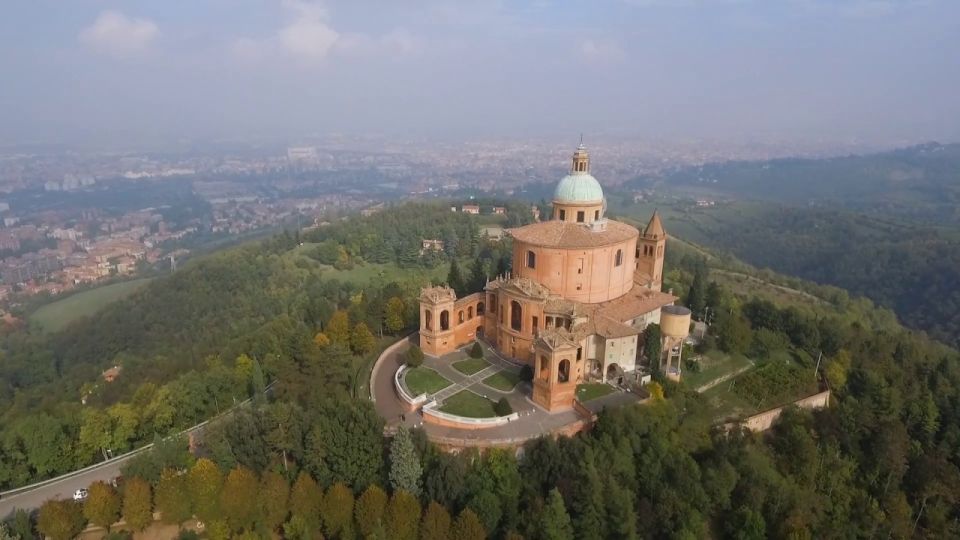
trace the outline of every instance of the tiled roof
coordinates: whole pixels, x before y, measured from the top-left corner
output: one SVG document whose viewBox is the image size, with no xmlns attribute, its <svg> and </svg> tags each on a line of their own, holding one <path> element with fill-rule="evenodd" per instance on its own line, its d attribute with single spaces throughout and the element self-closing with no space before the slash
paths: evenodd
<svg viewBox="0 0 960 540">
<path fill-rule="evenodd" d="M 629 225 L 615 221 L 607 221 L 605 229 L 595 230 L 584 224 L 553 220 L 532 224 L 508 230 L 508 234 L 520 241 L 535 245 L 548 247 L 579 248 L 597 247 L 622 242 L 639 236 L 639 230 Z"/>
</svg>

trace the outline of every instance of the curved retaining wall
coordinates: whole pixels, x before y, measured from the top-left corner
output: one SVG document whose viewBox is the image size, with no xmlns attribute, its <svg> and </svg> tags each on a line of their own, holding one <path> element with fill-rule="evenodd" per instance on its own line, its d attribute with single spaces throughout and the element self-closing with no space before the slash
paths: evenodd
<svg viewBox="0 0 960 540">
<path fill-rule="evenodd" d="M 485 418 L 474 418 L 461 416 L 443 412 L 438 409 L 436 401 L 431 401 L 423 406 L 421 410 L 425 422 L 442 426 L 468 430 L 477 430 L 501 426 L 519 418 L 519 414 L 515 413 L 505 416 Z"/>
<path fill-rule="evenodd" d="M 407 390 L 403 382 L 403 375 L 409 368 L 405 365 L 399 368 L 395 373 L 394 378 L 395 387 L 398 394 L 410 410 L 414 410 L 422 406 L 428 401 L 428 398 L 426 392 L 417 396 L 412 396 Z"/>
</svg>

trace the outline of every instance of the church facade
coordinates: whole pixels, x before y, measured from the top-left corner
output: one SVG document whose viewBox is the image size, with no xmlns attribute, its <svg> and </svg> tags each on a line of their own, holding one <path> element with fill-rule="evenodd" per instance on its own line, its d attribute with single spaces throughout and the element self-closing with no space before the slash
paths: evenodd
<svg viewBox="0 0 960 540">
<path fill-rule="evenodd" d="M 423 288 L 420 298 L 420 345 L 426 355 L 445 355 L 478 338 L 483 338 L 503 356 L 530 365 L 534 372 L 532 401 L 550 411 L 572 407 L 577 384 L 586 380 L 619 378 L 636 370 L 643 343 L 641 335 L 647 324 L 660 322 L 661 309 L 674 303 L 678 298 L 661 291 L 666 232 L 656 211 L 642 231 L 624 223 L 606 219 L 604 194 L 599 183 L 590 173 L 589 155 L 582 144 L 573 155 L 570 173 L 555 187 L 551 219 L 508 230 L 513 241 L 511 274 L 491 280 L 482 291 L 458 299 L 450 287 Z"/>
</svg>

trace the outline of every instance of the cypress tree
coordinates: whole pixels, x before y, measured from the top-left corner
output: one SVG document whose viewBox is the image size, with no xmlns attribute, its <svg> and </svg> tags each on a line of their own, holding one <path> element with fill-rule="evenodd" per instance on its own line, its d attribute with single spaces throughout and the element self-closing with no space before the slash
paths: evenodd
<svg viewBox="0 0 960 540">
<path fill-rule="evenodd" d="M 462 296 L 466 294 L 466 283 L 462 271 L 456 258 L 451 260 L 450 267 L 447 278 L 447 285 L 454 289 L 458 297 Z"/>
<path fill-rule="evenodd" d="M 405 428 L 400 428 L 390 444 L 390 467 L 389 478 L 391 487 L 394 491 L 402 490 L 417 496 L 421 494 L 421 485 L 422 467 L 419 456 L 414 446 L 409 431 Z"/>
<path fill-rule="evenodd" d="M 544 508 L 540 517 L 540 529 L 543 540 L 572 540 L 574 535 L 570 517 L 565 507 L 564 502 L 558 490 L 554 487 L 549 494 Z"/>
</svg>

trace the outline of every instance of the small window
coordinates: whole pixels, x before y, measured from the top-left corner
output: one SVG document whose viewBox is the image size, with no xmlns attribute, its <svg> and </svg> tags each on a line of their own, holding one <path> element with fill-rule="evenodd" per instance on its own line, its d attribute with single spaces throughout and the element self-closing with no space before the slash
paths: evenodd
<svg viewBox="0 0 960 540">
<path fill-rule="evenodd" d="M 532 251 L 528 251 L 527 254 L 526 260 L 526 264 L 528 268 L 535 268 L 536 266 L 536 254 Z"/>
<path fill-rule="evenodd" d="M 622 265 L 623 253 L 621 249 L 618 249 L 615 256 L 615 266 L 620 266 Z"/>
<path fill-rule="evenodd" d="M 579 223 L 583 223 L 585 220 L 585 215 L 584 211 L 578 211 L 577 214 L 577 220 L 575 220 Z"/>
<path fill-rule="evenodd" d="M 595 211 L 594 220 L 599 220 L 599 210 L 597 210 Z"/>
<path fill-rule="evenodd" d="M 538 324 L 539 320 L 537 316 L 533 316 L 532 318 L 532 322 L 533 332 L 536 333 L 538 329 Z"/>
<path fill-rule="evenodd" d="M 560 209 L 559 212 L 559 220 L 564 221 L 565 221 L 565 211 L 564 209 Z"/>
</svg>

